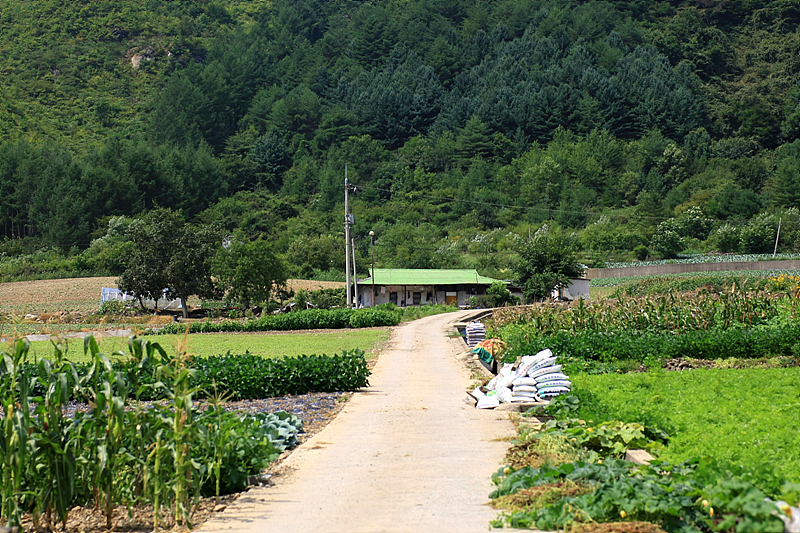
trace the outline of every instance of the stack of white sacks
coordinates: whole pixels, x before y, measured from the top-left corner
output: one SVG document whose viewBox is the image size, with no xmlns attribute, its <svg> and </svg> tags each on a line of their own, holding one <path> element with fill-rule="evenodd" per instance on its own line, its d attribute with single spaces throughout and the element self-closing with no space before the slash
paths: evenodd
<svg viewBox="0 0 800 533">
<path fill-rule="evenodd" d="M 502 403 L 529 402 L 545 400 L 571 391 L 571 384 L 569 377 L 561 372 L 561 366 L 556 364 L 556 359 L 548 348 L 534 355 L 522 357 L 516 371 L 513 364 L 505 364 L 496 377 L 491 380 L 485 387 L 487 392 L 482 391 L 480 387 L 471 393 L 478 401 L 477 408 L 492 408 Z"/>
<path fill-rule="evenodd" d="M 486 339 L 486 329 L 484 324 L 478 321 L 474 321 L 466 326 L 466 340 L 467 344 L 470 348 L 474 348 L 477 344 Z"/>
</svg>

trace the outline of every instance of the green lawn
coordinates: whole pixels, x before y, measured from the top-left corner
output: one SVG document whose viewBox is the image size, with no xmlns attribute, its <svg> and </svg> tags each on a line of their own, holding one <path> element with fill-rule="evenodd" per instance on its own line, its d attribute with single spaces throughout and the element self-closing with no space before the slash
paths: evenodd
<svg viewBox="0 0 800 533">
<path fill-rule="evenodd" d="M 724 369 L 597 375 L 580 374 L 572 376 L 573 387 L 591 407 L 582 409 L 580 415 L 598 421 L 614 419 L 630 422 L 655 423 L 672 435 L 669 444 L 660 455 L 662 459 L 673 462 L 699 456 L 710 456 L 724 463 L 738 465 L 753 471 L 772 471 L 792 482 L 800 482 L 800 387 L 800 368 L 783 369 L 750 369 L 740 370 Z"/>
<path fill-rule="evenodd" d="M 242 353 L 246 351 L 266 357 L 296 356 L 303 354 L 333 354 L 357 348 L 364 350 L 369 358 L 373 356 L 372 350 L 389 338 L 390 333 L 388 329 L 360 329 L 358 330 L 335 330 L 311 333 L 306 332 L 269 334 L 194 334 L 188 336 L 188 349 L 190 353 L 206 356 L 230 353 Z M 120 349 L 127 353 L 127 338 L 105 337 L 98 340 L 101 350 L 108 355 Z M 151 342 L 159 343 L 171 354 L 175 352 L 178 341 L 184 337 L 181 335 L 147 336 Z M 84 361 L 82 339 L 67 339 L 68 358 L 76 362 Z M 31 356 L 43 357 L 52 355 L 53 349 L 50 341 L 36 341 L 31 343 Z"/>
</svg>

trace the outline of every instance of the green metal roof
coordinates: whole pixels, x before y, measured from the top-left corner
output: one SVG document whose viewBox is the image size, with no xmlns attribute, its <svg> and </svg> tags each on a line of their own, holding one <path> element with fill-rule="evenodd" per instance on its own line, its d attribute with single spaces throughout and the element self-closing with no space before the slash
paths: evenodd
<svg viewBox="0 0 800 533">
<path fill-rule="evenodd" d="M 375 285 L 452 285 L 473 284 L 490 285 L 497 280 L 479 275 L 475 269 L 374 269 Z M 372 278 L 358 280 L 359 284 L 372 284 Z"/>
</svg>

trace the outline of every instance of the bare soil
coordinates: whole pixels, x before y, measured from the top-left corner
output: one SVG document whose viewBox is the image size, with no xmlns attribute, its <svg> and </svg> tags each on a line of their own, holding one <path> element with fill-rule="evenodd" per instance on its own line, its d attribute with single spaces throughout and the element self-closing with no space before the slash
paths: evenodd
<svg viewBox="0 0 800 533">
<path fill-rule="evenodd" d="M 11 314 L 16 315 L 70 312 L 76 312 L 86 314 L 96 312 L 100 307 L 101 288 L 106 287 L 115 288 L 117 277 L 93 277 L 0 283 L 0 314 Z M 337 282 L 302 280 L 287 280 L 287 288 L 295 292 L 300 289 L 313 290 L 344 287 L 345 283 Z"/>
<path fill-rule="evenodd" d="M 29 314 L 49 313 L 65 311 L 77 311 L 83 313 L 96 312 L 100 305 L 101 289 L 105 287 L 116 287 L 116 277 L 98 277 L 96 278 L 78 278 L 0 283 L 0 311 L 4 314 Z"/>
</svg>

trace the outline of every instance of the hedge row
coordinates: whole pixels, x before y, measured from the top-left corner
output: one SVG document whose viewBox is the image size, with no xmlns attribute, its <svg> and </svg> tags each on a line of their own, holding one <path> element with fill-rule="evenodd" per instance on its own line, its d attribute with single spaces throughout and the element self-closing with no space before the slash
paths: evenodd
<svg viewBox="0 0 800 533">
<path fill-rule="evenodd" d="M 383 326 L 394 326 L 400 323 L 401 317 L 401 312 L 384 309 L 318 309 L 306 310 L 268 316 L 243 322 L 228 320 L 220 322 L 197 322 L 188 324 L 189 333 L 257 332 L 262 331 L 288 331 L 295 330 L 361 328 Z M 186 332 L 187 324 L 172 323 L 163 327 L 148 330 L 144 333 L 148 335 L 167 334 L 182 334 Z"/>
<path fill-rule="evenodd" d="M 316 355 L 268 359 L 248 353 L 240 355 L 230 354 L 206 357 L 195 357 L 187 365 L 195 371 L 190 384 L 198 389 L 194 396 L 200 399 L 219 393 L 234 400 L 253 399 L 318 392 L 351 391 L 368 386 L 369 371 L 363 350 L 357 349 L 332 356 Z M 166 398 L 165 391 L 173 386 L 166 377 L 159 378 L 164 387 L 155 385 L 159 380 L 157 369 L 159 365 L 169 363 L 165 360 L 139 364 L 133 361 L 113 361 L 112 370 L 125 376 L 125 382 L 138 391 L 140 400 L 156 400 Z M 48 384 L 46 364 L 25 363 L 22 370 L 32 379 L 31 388 L 32 395 L 39 396 L 44 394 L 43 384 Z M 66 377 L 74 385 L 75 380 L 88 375 L 92 370 L 92 363 L 76 363 L 74 375 Z M 6 372 L 5 366 L 0 364 L 0 375 Z M 73 398 L 82 402 L 87 398 Z"/>
<path fill-rule="evenodd" d="M 738 328 L 684 331 L 679 334 L 672 332 L 635 332 L 623 330 L 612 330 L 601 332 L 558 332 L 552 335 L 542 335 L 528 327 L 514 325 L 503 328 L 502 337 L 513 349 L 508 353 L 512 357 L 536 352 L 549 347 L 555 355 L 569 359 L 603 362 L 609 362 L 626 360 L 642 362 L 647 358 L 690 358 L 711 360 L 725 358 L 752 359 L 756 358 L 796 356 L 800 350 L 800 327 L 790 324 L 760 326 L 752 328 Z"/>
</svg>

